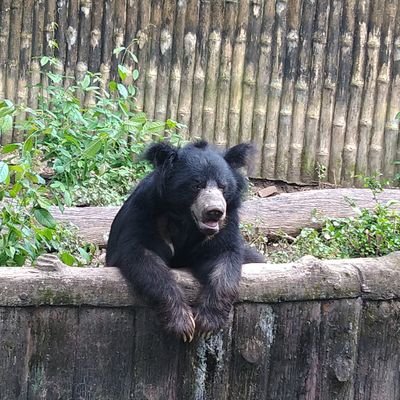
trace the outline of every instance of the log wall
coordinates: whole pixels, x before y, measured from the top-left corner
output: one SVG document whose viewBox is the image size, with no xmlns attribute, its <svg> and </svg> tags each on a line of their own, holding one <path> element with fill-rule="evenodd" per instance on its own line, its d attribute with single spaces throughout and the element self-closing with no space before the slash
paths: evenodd
<svg viewBox="0 0 400 400">
<path fill-rule="evenodd" d="M 53 38 L 59 43 L 55 53 L 61 61 L 57 71 L 81 78 L 87 70 L 101 71 L 106 79 L 114 74 L 116 63 L 112 51 L 115 47 L 129 44 L 134 38 L 138 39 L 132 49 L 138 56 L 139 77 L 137 103 L 151 118 L 163 119 L 170 117 L 186 124 L 185 136 L 202 137 L 223 147 L 251 139 L 260 151 L 254 161 L 253 176 L 295 182 L 311 182 L 317 178 L 316 170 L 326 170 L 322 179 L 349 186 L 360 183 L 355 176 L 382 172 L 387 179 L 396 175 L 395 161 L 400 160 L 399 125 L 395 117 L 400 108 L 400 0 L 194 0 L 145 0 L 140 2 L 131 0 L 1 0 L 0 5 L 0 98 L 6 97 L 18 102 L 35 105 L 38 93 L 30 86 L 40 81 L 38 56 L 54 53 L 49 44 Z M 21 139 L 17 133 L 7 132 L 1 138 L 2 144 Z"/>
<path fill-rule="evenodd" d="M 321 262 L 308 256 L 294 264 L 271 265 L 251 264 L 244 266 L 240 296 L 226 328 L 207 339 L 198 338 L 188 345 L 161 332 L 154 313 L 131 290 L 115 268 L 67 268 L 50 256 L 41 259 L 37 268 L 0 268 L 0 399 L 5 400 L 35 399 L 106 400 L 136 399 L 165 400 L 225 400 L 292 400 L 296 399 L 325 400 L 398 400 L 400 396 L 400 267 L 400 252 L 378 259 L 339 260 Z M 199 288 L 187 272 L 176 272 L 176 277 L 190 301 L 194 300 Z"/>
</svg>

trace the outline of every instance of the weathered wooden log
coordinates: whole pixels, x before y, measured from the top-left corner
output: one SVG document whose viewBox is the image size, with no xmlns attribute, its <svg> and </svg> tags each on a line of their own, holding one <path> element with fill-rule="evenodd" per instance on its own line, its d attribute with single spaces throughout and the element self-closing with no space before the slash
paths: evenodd
<svg viewBox="0 0 400 400">
<path fill-rule="evenodd" d="M 303 227 L 317 227 L 321 224 L 314 219 L 315 213 L 320 216 L 339 218 L 356 215 L 354 211 L 345 199 L 351 198 L 361 208 L 373 208 L 376 204 L 370 190 L 362 189 L 326 189 L 283 194 L 270 198 L 256 198 L 245 201 L 241 213 L 242 224 L 251 224 L 257 227 L 262 231 L 273 236 L 285 233 L 292 236 L 298 234 Z M 66 208 L 63 214 L 55 206 L 51 211 L 57 220 L 72 223 L 77 225 L 83 238 L 101 246 L 105 245 L 112 221 L 119 208 L 115 207 L 86 207 L 82 208 L 76 207 Z M 382 202 L 396 199 L 399 203 L 392 206 L 400 211 L 400 191 L 395 189 L 387 189 L 376 197 Z"/>
<path fill-rule="evenodd" d="M 254 302 L 267 303 L 349 298 L 360 297 L 373 300 L 400 299 L 400 251 L 387 256 L 376 258 L 336 260 L 319 260 L 311 256 L 305 256 L 296 262 L 287 264 L 245 264 L 243 268 L 238 302 Z M 144 302 L 132 289 L 122 276 L 119 269 L 110 267 L 88 268 L 67 267 L 54 255 L 49 254 L 39 258 L 36 263 L 36 268 L 28 267 L 9 267 L 0 269 L 0 279 L 1 285 L 0 306 L 81 305 L 108 307 L 144 306 Z M 184 289 L 188 302 L 194 302 L 199 292 L 200 285 L 187 270 L 173 270 L 177 282 Z"/>
<path fill-rule="evenodd" d="M 63 266 L 53 254 L 41 257 L 36 268 L 0 268 L 0 275 L 0 357 L 2 364 L 0 371 L 0 393 L 3 399 L 17 400 L 22 392 L 27 399 L 41 398 L 46 395 L 52 398 L 87 399 L 91 398 L 113 400 L 125 398 L 259 400 L 267 390 L 270 400 L 297 399 L 301 393 L 314 400 L 352 400 L 397 399 L 400 394 L 398 386 L 400 344 L 397 333 L 400 328 L 400 251 L 381 258 L 323 261 L 307 256 L 295 263 L 278 265 L 256 264 L 244 265 L 239 298 L 225 328 L 206 340 L 196 337 L 190 345 L 164 334 L 161 329 L 156 314 L 138 298 L 116 268 L 74 268 Z M 182 286 L 190 303 L 197 297 L 199 286 L 186 271 L 174 271 L 178 284 Z"/>
</svg>

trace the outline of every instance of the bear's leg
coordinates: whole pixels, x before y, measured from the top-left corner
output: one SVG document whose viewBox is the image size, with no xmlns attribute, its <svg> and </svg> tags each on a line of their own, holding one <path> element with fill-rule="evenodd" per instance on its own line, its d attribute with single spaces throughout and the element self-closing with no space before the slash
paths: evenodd
<svg viewBox="0 0 400 400">
<path fill-rule="evenodd" d="M 135 289 L 152 303 L 158 312 L 164 328 L 170 333 L 183 338 L 184 342 L 193 340 L 195 327 L 195 323 L 190 306 L 186 302 L 182 291 L 177 284 L 172 274 L 170 269 L 162 259 L 162 258 L 152 251 L 144 248 L 138 249 L 137 247 L 125 256 L 120 267 L 124 275 L 132 284 Z"/>
<path fill-rule="evenodd" d="M 196 269 L 196 275 L 204 285 L 196 306 L 194 309 L 194 313 L 196 324 L 196 330 L 200 335 L 205 336 L 223 327 L 227 322 L 233 303 L 237 297 L 241 273 L 241 262 L 242 258 L 239 254 L 233 253 L 227 253 L 219 256 L 216 260 L 211 260 Z"/>
</svg>

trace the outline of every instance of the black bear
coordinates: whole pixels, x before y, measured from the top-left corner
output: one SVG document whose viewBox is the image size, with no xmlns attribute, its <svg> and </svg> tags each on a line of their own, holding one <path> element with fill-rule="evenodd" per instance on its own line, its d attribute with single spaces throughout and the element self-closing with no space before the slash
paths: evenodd
<svg viewBox="0 0 400 400">
<path fill-rule="evenodd" d="M 238 169 L 247 165 L 252 149 L 251 144 L 239 144 L 221 154 L 210 147 L 207 142 L 201 141 L 177 148 L 167 143 L 157 143 L 150 146 L 145 154 L 145 158 L 154 164 L 155 170 L 142 180 L 124 204 L 113 221 L 107 247 L 106 265 L 120 268 L 123 274 L 133 285 L 137 292 L 146 298 L 156 307 L 166 330 L 189 341 L 193 339 L 195 331 L 202 335 L 206 335 L 222 327 L 226 321 L 238 291 L 242 263 L 263 262 L 263 257 L 245 244 L 240 232 L 238 211 L 247 182 Z M 202 291 L 195 305 L 191 307 L 187 302 L 182 291 L 174 279 L 170 268 L 188 267 L 202 285 Z"/>
</svg>

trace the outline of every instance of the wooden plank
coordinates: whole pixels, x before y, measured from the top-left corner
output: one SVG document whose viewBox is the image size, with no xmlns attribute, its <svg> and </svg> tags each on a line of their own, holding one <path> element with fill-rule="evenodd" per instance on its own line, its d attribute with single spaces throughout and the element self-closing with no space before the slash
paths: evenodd
<svg viewBox="0 0 400 400">
<path fill-rule="evenodd" d="M 28 400 L 40 400 L 45 398 L 52 399 L 68 399 L 72 398 L 75 359 L 78 313 L 76 308 L 45 307 L 41 307 L 31 312 L 32 321 L 30 345 L 29 373 L 28 384 Z"/>
<path fill-rule="evenodd" d="M 177 371 L 180 348 L 184 348 L 184 343 L 178 339 L 164 333 L 158 323 L 156 314 L 153 310 L 142 308 L 136 309 L 135 327 L 134 348 L 134 366 L 132 378 L 130 384 L 131 398 L 138 399 L 146 399 L 169 400 L 181 398 L 177 396 L 177 391 L 179 387 Z"/>
<path fill-rule="evenodd" d="M 0 307 L 0 398 L 3 400 L 25 400 L 27 396 L 28 361 L 30 342 L 30 327 L 31 315 L 29 309 L 25 309 L 10 307 Z"/>
<path fill-rule="evenodd" d="M 269 400 L 315 399 L 317 395 L 319 360 L 318 350 L 320 345 L 320 326 L 321 318 L 319 302 L 304 302 L 300 303 L 285 303 L 272 306 L 276 315 L 273 345 L 271 350 L 270 369 L 267 391 Z"/>
<path fill-rule="evenodd" d="M 134 323 L 134 312 L 130 309 L 123 308 L 115 309 L 91 308 L 85 307 L 80 309 L 79 315 L 78 338 L 76 346 L 76 358 L 74 372 L 74 389 L 72 399 L 120 400 L 129 398 L 130 378 L 133 372 L 132 356 L 134 339 L 132 335 Z"/>
<path fill-rule="evenodd" d="M 361 296 L 375 298 L 400 298 L 400 271 L 399 267 L 400 251 L 386 257 L 361 259 L 320 261 L 312 257 L 306 257 L 293 264 L 249 264 L 243 265 L 239 301 L 270 302 L 325 299 L 354 298 Z M 144 304 L 124 279 L 117 268 L 74 268 L 65 266 L 59 271 L 42 271 L 36 268 L 22 268 L 16 267 L 0 268 L 0 284 L 3 289 L 0 293 L 0 305 L 7 306 L 54 305 L 87 305 L 119 307 Z M 189 301 L 195 301 L 199 291 L 199 286 L 190 273 L 180 270 L 173 270 L 174 276 L 185 292 Z M 391 281 L 376 279 L 375 292 L 364 291 L 359 271 L 375 269 L 378 275 L 380 267 L 391 274 Z"/>
<path fill-rule="evenodd" d="M 271 348 L 274 336 L 274 323 L 275 317 L 272 307 L 266 304 L 247 304 L 241 304 L 236 306 L 232 339 L 232 361 L 230 367 L 230 399 L 235 400 L 259 400 L 265 397 L 268 387 L 268 374 L 270 367 Z"/>
<path fill-rule="evenodd" d="M 232 321 L 233 313 L 231 313 L 227 326 L 207 339 L 201 338 L 196 338 L 188 347 L 184 347 L 184 351 L 180 354 L 179 365 L 179 373 L 180 379 L 178 384 L 179 390 L 177 399 L 187 399 L 204 400 L 209 399 L 228 400 L 230 391 L 229 380 L 229 369 L 232 351 L 231 347 L 232 339 Z"/>
<path fill-rule="evenodd" d="M 320 387 L 319 398 L 324 399 L 346 400 L 354 398 L 354 383 L 358 352 L 359 327 L 362 304 L 361 299 L 346 299 L 342 300 L 336 300 L 322 303 L 321 312 L 321 334 L 320 357 Z"/>
<path fill-rule="evenodd" d="M 396 400 L 400 398 L 400 343 L 399 339 L 400 323 L 400 302 L 369 302 L 365 304 L 362 315 L 361 329 L 361 333 L 359 341 L 359 353 L 357 363 L 357 371 L 354 400 Z"/>
<path fill-rule="evenodd" d="M 342 218 L 357 215 L 345 198 L 352 199 L 358 207 L 372 209 L 376 204 L 371 191 L 364 189 L 326 189 L 283 194 L 269 198 L 255 198 L 245 201 L 240 212 L 242 223 L 255 225 L 262 232 L 272 235 L 278 235 L 284 233 L 293 236 L 297 235 L 303 227 L 319 227 L 322 222 L 315 219 L 315 213 L 321 217 Z M 57 207 L 51 208 L 52 213 L 57 220 L 71 222 L 78 227 L 83 238 L 89 242 L 102 246 L 106 244 L 112 221 L 119 207 L 88 207 L 82 208 L 76 207 L 66 208 L 63 215 Z M 394 189 L 388 189 L 376 196 L 379 201 L 385 203 L 391 200 L 398 201 L 391 207 L 400 211 L 400 190 Z"/>
</svg>

